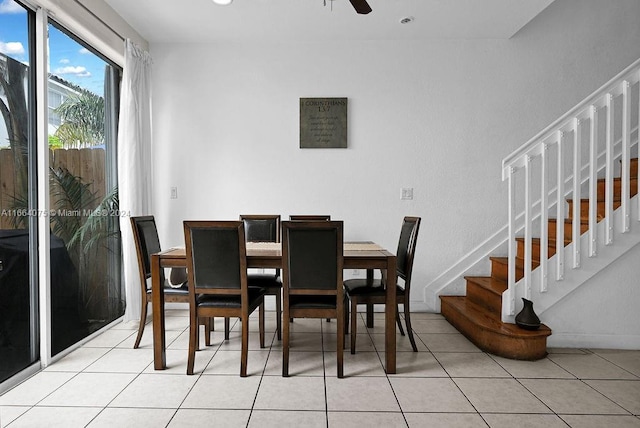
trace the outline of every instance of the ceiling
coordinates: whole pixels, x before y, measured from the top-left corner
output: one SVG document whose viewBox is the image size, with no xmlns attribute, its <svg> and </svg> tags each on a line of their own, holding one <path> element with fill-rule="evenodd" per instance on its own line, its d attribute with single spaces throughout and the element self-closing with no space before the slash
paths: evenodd
<svg viewBox="0 0 640 428">
<path fill-rule="evenodd" d="M 373 10 L 369 15 L 357 15 L 348 0 L 234 0 L 230 6 L 219 6 L 208 0 L 104 0 L 150 43 L 163 42 L 189 43 L 238 40 L 305 41 L 466 38 L 466 39 L 491 38 L 506 39 L 512 36 L 554 0 L 368 0 Z M 407 17 L 415 18 L 410 24 L 401 24 L 400 20 Z"/>
</svg>

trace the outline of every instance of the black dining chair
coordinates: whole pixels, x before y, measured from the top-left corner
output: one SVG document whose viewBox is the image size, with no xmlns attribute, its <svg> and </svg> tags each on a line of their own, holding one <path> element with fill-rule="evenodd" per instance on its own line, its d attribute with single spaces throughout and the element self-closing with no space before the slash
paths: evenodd
<svg viewBox="0 0 640 428">
<path fill-rule="evenodd" d="M 290 215 L 289 218 L 290 221 L 329 221 L 331 220 L 331 216 L 329 215 Z"/>
<path fill-rule="evenodd" d="M 247 374 L 249 328 L 249 317 L 255 309 L 259 309 L 259 325 L 260 347 L 264 349 L 264 290 L 257 287 L 248 287 L 247 278 L 246 246 L 244 232 L 244 223 L 240 221 L 184 221 L 187 272 L 189 284 L 189 345 L 187 367 L 187 374 L 193 374 L 195 355 L 199 341 L 198 318 L 239 317 L 241 322 L 241 355 L 240 376 L 244 378 Z"/>
<path fill-rule="evenodd" d="M 290 215 L 289 218 L 290 221 L 329 221 L 331 220 L 331 216 L 329 215 Z M 325 321 L 330 322 L 329 318 Z"/>
<path fill-rule="evenodd" d="M 337 377 L 343 378 L 344 322 L 343 259 L 343 221 L 290 221 L 283 223 L 283 243 L 282 247 L 283 267 L 283 310 L 285 319 L 302 318 L 335 318 L 337 322 Z M 286 377 L 289 373 L 290 329 L 289 323 L 283 323 L 283 360 L 282 375 Z"/>
<path fill-rule="evenodd" d="M 412 271 L 415 251 L 421 217 L 404 217 L 401 229 L 396 256 L 398 278 L 403 279 L 403 285 L 396 285 L 396 292 L 397 304 L 403 304 L 404 315 L 407 331 L 413 351 L 418 352 L 411 325 L 410 312 L 410 292 Z M 385 274 L 379 279 L 368 278 L 364 279 L 349 279 L 344 282 L 346 296 L 351 303 L 345 309 L 345 318 L 348 318 L 350 310 L 351 334 L 351 353 L 355 354 L 357 330 L 357 304 L 364 304 L 370 305 L 377 304 L 382 304 L 386 303 Z M 399 315 L 399 305 L 396 314 L 396 319 L 401 335 L 405 335 Z M 345 323 L 346 330 L 348 330 L 347 324 Z"/>
<path fill-rule="evenodd" d="M 329 215 L 290 215 L 289 218 L 290 221 L 329 221 L 331 220 L 331 216 Z M 329 322 L 332 320 L 328 317 L 325 321 Z"/>
<path fill-rule="evenodd" d="M 240 219 L 244 222 L 245 237 L 247 242 L 280 242 L 281 229 L 280 225 L 281 221 L 281 215 L 240 215 Z M 280 269 L 276 269 L 272 272 L 264 273 L 259 273 L 249 272 L 247 276 L 249 287 L 259 287 L 265 289 L 265 295 L 271 295 L 275 297 L 276 315 L 276 327 L 277 339 L 281 341 L 282 321 L 282 282 L 280 273 Z"/>
<path fill-rule="evenodd" d="M 148 306 L 152 300 L 152 296 L 150 280 L 151 276 L 151 255 L 161 251 L 161 248 L 154 216 L 136 216 L 130 218 L 130 223 L 132 228 L 138 263 L 141 294 L 141 313 L 137 336 L 134 345 L 134 349 L 138 348 L 143 334 L 147 316 Z M 171 283 L 167 281 L 164 275 L 164 270 L 161 271 L 165 302 L 177 302 L 188 303 L 188 289 L 187 285 L 186 272 L 184 268 L 173 268 L 170 273 Z"/>
</svg>

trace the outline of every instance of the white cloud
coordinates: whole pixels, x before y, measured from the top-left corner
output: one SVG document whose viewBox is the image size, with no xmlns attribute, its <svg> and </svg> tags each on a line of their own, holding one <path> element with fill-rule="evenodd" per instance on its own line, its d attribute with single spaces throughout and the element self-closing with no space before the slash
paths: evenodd
<svg viewBox="0 0 640 428">
<path fill-rule="evenodd" d="M 25 12 L 25 9 L 12 0 L 2 0 L 0 3 L 0 14 L 10 14 L 21 13 Z"/>
<path fill-rule="evenodd" d="M 91 52 L 87 49 L 83 47 L 84 48 L 81 48 L 78 52 L 81 54 L 91 54 Z"/>
<path fill-rule="evenodd" d="M 54 74 L 59 75 L 73 75 L 77 77 L 90 77 L 91 73 L 83 66 L 64 66 L 66 67 L 61 67 L 54 70 Z"/>
<path fill-rule="evenodd" d="M 7 54 L 14 55 L 22 55 L 26 52 L 25 51 L 24 47 L 21 42 L 9 42 L 5 43 L 0 41 L 0 52 Z"/>
<path fill-rule="evenodd" d="M 70 62 L 70 60 L 65 58 L 59 60 L 59 63 L 64 64 L 69 64 Z"/>
</svg>

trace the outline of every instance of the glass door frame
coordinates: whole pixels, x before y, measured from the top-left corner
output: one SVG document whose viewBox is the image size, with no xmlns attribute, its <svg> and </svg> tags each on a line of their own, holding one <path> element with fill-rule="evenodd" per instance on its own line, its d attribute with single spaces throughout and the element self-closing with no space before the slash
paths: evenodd
<svg viewBox="0 0 640 428">
<path fill-rule="evenodd" d="M 36 50 L 35 67 L 37 71 L 36 81 L 36 96 L 38 101 L 36 110 L 37 148 L 37 164 L 38 214 L 36 219 L 38 226 L 38 258 L 39 302 L 40 342 L 40 362 L 41 368 L 45 368 L 52 362 L 51 343 L 51 314 L 50 245 L 50 228 L 48 212 L 50 208 L 49 180 L 48 113 L 48 73 L 43 71 L 48 69 L 48 10 L 39 7 L 36 12 L 35 34 L 36 40 L 35 46 Z"/>
</svg>

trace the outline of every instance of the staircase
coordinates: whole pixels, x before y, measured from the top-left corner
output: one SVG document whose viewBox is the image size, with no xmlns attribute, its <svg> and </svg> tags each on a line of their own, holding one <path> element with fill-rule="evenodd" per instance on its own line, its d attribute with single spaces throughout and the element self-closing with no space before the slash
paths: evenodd
<svg viewBox="0 0 640 428">
<path fill-rule="evenodd" d="M 536 331 L 524 330 L 511 323 L 505 323 L 501 321 L 502 303 L 502 294 L 508 289 L 508 257 L 490 257 L 491 265 L 491 276 L 466 276 L 467 292 L 466 296 L 441 296 L 441 313 L 448 321 L 481 349 L 503 357 L 522 360 L 536 360 L 546 356 L 546 339 L 551 333 L 551 329 L 544 324 Z M 516 282 L 524 277 L 525 239 L 518 236 L 517 240 L 516 273 Z M 556 219 L 548 219 L 548 257 L 550 258 L 556 253 L 556 239 L 557 223 Z M 603 221 L 605 210 L 605 179 L 598 179 L 597 215 L 598 221 Z M 589 230 L 589 199 L 581 199 L 580 204 L 580 230 L 582 235 Z M 572 227 L 573 199 L 568 199 L 570 217 L 564 221 L 564 247 L 572 243 Z M 637 195 L 638 159 L 631 159 L 630 197 Z M 532 241 L 532 270 L 540 266 L 540 239 L 535 237 Z M 618 176 L 614 181 L 614 191 L 613 204 L 614 208 L 620 207 L 622 198 L 621 180 Z"/>
<path fill-rule="evenodd" d="M 575 274 L 582 271 L 584 278 L 611 262 L 611 249 L 617 246 L 619 255 L 630 248 L 630 237 L 640 243 L 640 206 L 634 197 L 638 190 L 638 161 L 631 158 L 632 150 L 638 151 L 640 115 L 640 60 L 638 60 L 509 156 L 503 160 L 503 178 L 509 185 L 508 257 L 490 256 L 491 276 L 466 276 L 466 296 L 440 296 L 441 312 L 448 321 L 481 349 L 510 359 L 535 360 L 546 356 L 546 341 L 552 330 L 545 325 L 534 331 L 521 329 L 513 323 L 519 297 L 531 299 L 534 294 L 545 310 L 585 281 Z M 523 181 L 522 190 L 515 192 Z M 599 257 L 598 250 L 607 255 Z"/>
<path fill-rule="evenodd" d="M 520 360 L 537 360 L 547 355 L 547 336 L 551 335 L 551 329 L 543 324 L 535 331 L 523 330 L 514 324 L 501 322 L 502 306 L 502 295 L 508 288 L 508 257 L 491 257 L 491 276 L 466 276 L 467 296 L 440 296 L 442 315 L 455 327 L 481 349 L 502 357 Z M 524 277 L 525 238 L 517 237 L 516 282 Z M 599 222 L 604 219 L 605 205 L 605 179 L 598 179 L 597 217 Z M 589 199 L 581 199 L 580 204 L 580 233 L 583 234 L 589 230 Z M 569 217 L 564 223 L 564 247 L 572 243 L 572 226 L 573 200 L 568 198 L 569 210 Z M 556 237 L 557 225 L 556 219 L 549 219 L 548 257 L 552 257 L 556 251 Z M 631 198 L 638 193 L 638 159 L 631 159 Z M 535 270 L 540 264 L 540 239 L 536 238 L 532 240 L 531 259 L 531 268 Z M 614 208 L 620 207 L 622 199 L 621 178 L 614 178 L 614 189 L 613 204 Z"/>
<path fill-rule="evenodd" d="M 544 324 L 536 331 L 523 330 L 514 324 L 501 322 L 501 314 L 502 294 L 507 288 L 507 258 L 501 257 L 491 257 L 491 277 L 473 276 L 465 277 L 467 285 L 467 296 L 440 296 L 441 302 L 441 313 L 451 324 L 481 349 L 496 355 L 512 359 L 529 360 L 541 359 L 546 356 L 546 338 L 551 334 L 551 330 Z M 520 260 L 517 270 L 518 275 L 522 276 L 524 262 Z"/>
</svg>

